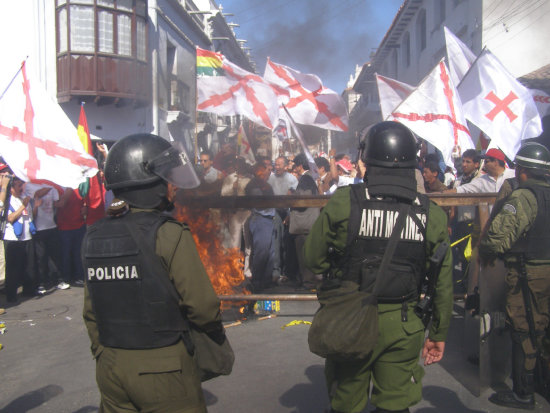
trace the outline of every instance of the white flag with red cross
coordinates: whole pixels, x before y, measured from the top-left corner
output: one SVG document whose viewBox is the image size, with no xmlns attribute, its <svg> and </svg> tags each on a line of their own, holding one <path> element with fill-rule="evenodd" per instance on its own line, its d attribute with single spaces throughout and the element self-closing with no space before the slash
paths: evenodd
<svg viewBox="0 0 550 413">
<path fill-rule="evenodd" d="M 541 119 L 530 91 L 518 82 L 489 50 L 484 49 L 462 80 L 458 88 L 463 106 L 465 117 L 483 131 L 510 159 L 514 158 L 521 145 L 521 140 L 539 136 L 542 132 Z"/>
<path fill-rule="evenodd" d="M 289 67 L 275 63 L 268 59 L 265 68 L 264 79 L 278 86 L 289 93 L 289 97 L 284 95 L 280 96 L 280 103 L 284 104 L 294 121 L 301 124 L 312 125 L 325 129 L 344 131 L 348 131 L 348 116 L 347 109 L 341 96 L 330 89 L 324 87 L 320 79 L 315 74 L 303 74 Z"/>
<path fill-rule="evenodd" d="M 202 49 L 197 47 L 197 110 L 221 115 L 243 115 L 252 121 L 269 129 L 273 129 L 277 125 L 278 115 L 278 96 L 275 92 L 276 88 L 261 77 L 245 70 L 227 60 L 222 54 Z"/>
<path fill-rule="evenodd" d="M 78 137 L 77 130 L 59 105 L 50 98 L 45 89 L 37 79 L 28 77 L 26 63 L 24 62 L 10 85 L 0 99 L 0 153 L 11 168 L 16 176 L 25 181 L 34 180 L 47 180 L 64 187 L 76 188 L 89 177 L 94 177 L 98 173 L 97 160 L 85 151 Z"/>
<path fill-rule="evenodd" d="M 405 83 L 398 81 L 394 79 L 377 74 L 375 74 L 378 88 L 380 107 L 383 120 L 387 120 L 393 111 L 404 99 L 410 95 L 414 89 L 414 87 Z"/>
<path fill-rule="evenodd" d="M 475 148 L 463 115 L 459 97 L 450 77 L 448 69 L 442 60 L 407 98 L 393 112 L 390 119 L 403 123 L 419 136 L 433 145 L 441 151 L 445 162 L 449 166 L 454 167 L 452 157 L 454 152 L 457 157 L 466 150 Z"/>
</svg>

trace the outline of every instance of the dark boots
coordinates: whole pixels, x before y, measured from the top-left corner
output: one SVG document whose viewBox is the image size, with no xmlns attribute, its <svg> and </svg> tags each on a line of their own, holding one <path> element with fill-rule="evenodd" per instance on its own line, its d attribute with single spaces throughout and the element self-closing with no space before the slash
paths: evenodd
<svg viewBox="0 0 550 413">
<path fill-rule="evenodd" d="M 497 405 L 527 410 L 534 410 L 535 406 L 534 394 L 535 390 L 534 377 L 534 370 L 525 370 L 525 355 L 519 340 L 513 338 L 512 351 L 512 368 L 513 390 L 498 392 L 489 397 L 489 401 Z"/>
<path fill-rule="evenodd" d="M 500 406 L 502 406 L 519 409 L 530 410 L 534 410 L 535 404 L 534 396 L 532 393 L 530 396 L 522 397 L 519 396 L 512 391 L 503 391 L 495 393 L 489 397 L 489 401 Z"/>
</svg>

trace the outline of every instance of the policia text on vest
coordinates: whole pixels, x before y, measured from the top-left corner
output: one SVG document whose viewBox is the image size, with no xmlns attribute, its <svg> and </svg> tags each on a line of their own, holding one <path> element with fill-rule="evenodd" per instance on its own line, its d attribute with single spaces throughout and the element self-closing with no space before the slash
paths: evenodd
<svg viewBox="0 0 550 413">
<path fill-rule="evenodd" d="M 87 273 L 88 281 L 91 282 L 109 281 L 116 280 L 121 281 L 126 280 L 130 280 L 141 279 L 140 273 L 137 265 L 118 265 L 120 266 L 102 267 L 87 267 Z"/>
</svg>

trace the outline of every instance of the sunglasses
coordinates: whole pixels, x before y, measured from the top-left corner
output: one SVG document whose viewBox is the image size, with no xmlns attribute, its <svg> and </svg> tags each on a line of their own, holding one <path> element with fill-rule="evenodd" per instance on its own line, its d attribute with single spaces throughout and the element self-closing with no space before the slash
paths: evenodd
<svg viewBox="0 0 550 413">
<path fill-rule="evenodd" d="M 489 157 L 485 159 L 487 163 L 488 162 L 495 162 L 496 160 L 496 158 L 493 158 Z"/>
</svg>

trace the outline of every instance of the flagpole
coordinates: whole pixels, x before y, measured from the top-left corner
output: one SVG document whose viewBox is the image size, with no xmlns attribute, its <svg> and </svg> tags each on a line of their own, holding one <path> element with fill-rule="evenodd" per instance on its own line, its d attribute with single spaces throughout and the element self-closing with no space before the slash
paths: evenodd
<svg viewBox="0 0 550 413">
<path fill-rule="evenodd" d="M 455 87 L 458 91 L 458 87 L 462 84 L 463 80 L 468 74 L 472 69 L 472 68 L 477 61 L 478 61 L 481 56 L 487 49 L 486 45 L 479 54 L 480 55 L 477 55 L 475 60 L 472 63 L 468 69 L 468 70 L 463 76 L 458 85 L 455 86 Z"/>
<path fill-rule="evenodd" d="M 13 82 L 18 75 L 21 71 L 27 60 L 29 56 L 26 56 L 26 57 L 15 74 L 12 78 L 9 83 L 0 96 L 0 101 L 11 86 Z"/>
</svg>

